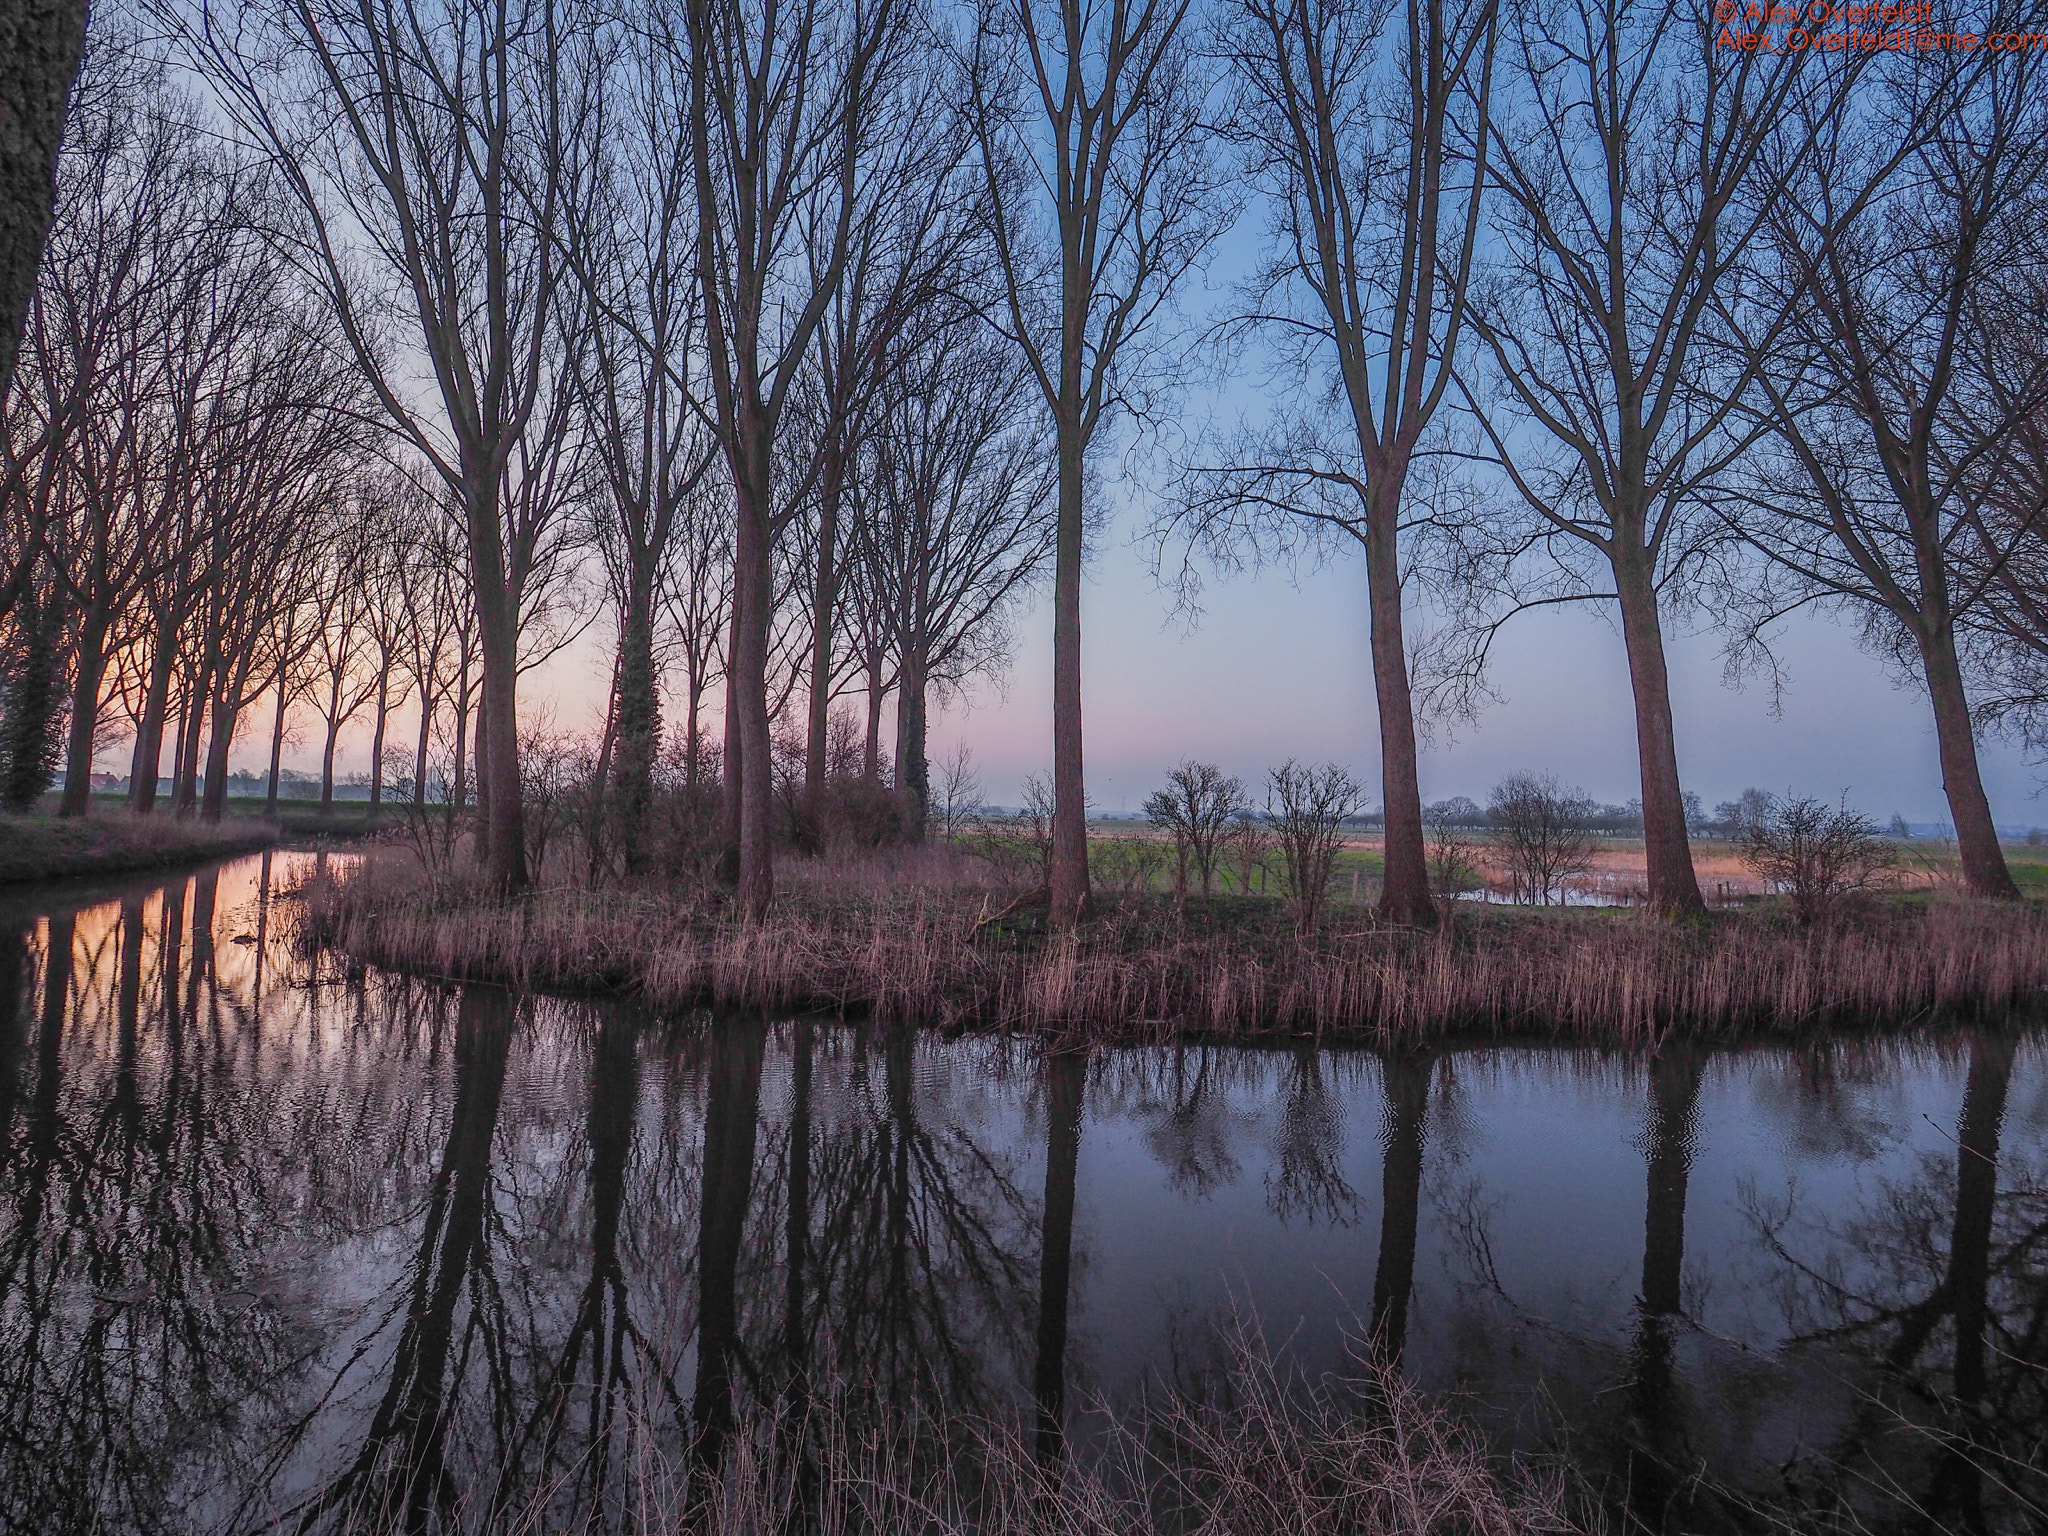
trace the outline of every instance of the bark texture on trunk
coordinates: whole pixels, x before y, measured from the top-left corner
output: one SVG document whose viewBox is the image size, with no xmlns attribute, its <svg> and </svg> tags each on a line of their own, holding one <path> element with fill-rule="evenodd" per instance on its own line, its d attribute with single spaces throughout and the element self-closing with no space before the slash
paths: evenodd
<svg viewBox="0 0 2048 1536">
<path fill-rule="evenodd" d="M 1972 716 L 1951 629 L 1944 625 L 1931 638 L 1923 633 L 1919 644 L 1925 678 L 1933 708 L 1944 790 L 1955 825 L 1960 858 L 1968 888 L 1975 895 L 1999 899 L 2018 899 L 2019 893 L 2006 862 L 1983 785 Z"/>
<path fill-rule="evenodd" d="M 71 715 L 66 754 L 66 783 L 59 802 L 59 815 L 66 818 L 85 816 L 90 809 L 92 765 L 101 686 L 106 662 L 105 647 L 110 617 L 97 607 L 84 614 L 75 647 L 75 669 L 71 700 Z"/>
<path fill-rule="evenodd" d="M 641 865 L 642 842 L 639 832 L 651 800 L 653 774 L 661 727 L 653 651 L 653 570 L 636 567 L 629 585 L 618 659 L 612 748 L 611 779 L 618 797 L 618 812 L 625 835 L 624 854 L 629 870 Z"/>
<path fill-rule="evenodd" d="M 160 614 L 155 616 L 155 646 L 131 759 L 128 805 L 135 813 L 146 815 L 152 811 L 157 798 L 164 729 L 168 710 L 169 691 L 175 657 L 174 630 Z"/>
<path fill-rule="evenodd" d="M 1055 927 L 1070 927 L 1088 915 L 1090 900 L 1083 752 L 1082 686 L 1080 601 L 1083 554 L 1083 476 L 1085 445 L 1078 422 L 1062 417 L 1058 423 L 1058 493 L 1055 543 L 1053 716 L 1055 804 L 1050 867 L 1050 918 Z M 1069 399 L 1079 399 L 1078 347 L 1072 357 L 1076 375 Z"/>
<path fill-rule="evenodd" d="M 903 831 L 908 842 L 922 843 L 925 838 L 929 807 L 927 665 L 915 642 L 906 648 L 898 694 L 896 785 Z"/>
<path fill-rule="evenodd" d="M 1649 901 L 1654 910 L 1669 916 L 1705 910 L 1692 858 L 1675 747 L 1675 731 L 1658 600 L 1649 553 L 1626 532 L 1617 532 L 1612 563 L 1629 667 L 1637 734 Z"/>
<path fill-rule="evenodd" d="M 832 671 L 832 644 L 838 592 L 837 529 L 844 475 L 844 451 L 836 432 L 823 453 L 819 483 L 820 505 L 817 564 L 812 599 L 812 642 L 809 669 L 805 771 L 805 804 L 815 808 L 822 796 L 826 782 Z"/>
<path fill-rule="evenodd" d="M 728 677 L 738 741 L 737 899 L 743 916 L 751 922 L 766 916 L 774 888 L 772 833 L 773 784 L 766 676 L 769 625 L 773 605 L 769 449 L 765 431 L 750 432 L 747 464 L 753 471 L 738 497 L 734 576 L 735 608 Z"/>
<path fill-rule="evenodd" d="M 1418 748 L 1405 644 L 1397 534 L 1401 487 L 1398 480 L 1375 492 L 1368 508 L 1367 567 L 1370 608 L 1370 643 L 1381 743 L 1385 838 L 1384 878 L 1378 911 L 1390 921 L 1420 927 L 1434 927 L 1438 915 L 1430 887 L 1419 786 Z"/>
<path fill-rule="evenodd" d="M 10 383 L 16 364 L 22 334 L 54 208 L 56 167 L 69 96 L 83 53 L 88 12 L 83 0 L 0 0 L 0 392 Z"/>
</svg>

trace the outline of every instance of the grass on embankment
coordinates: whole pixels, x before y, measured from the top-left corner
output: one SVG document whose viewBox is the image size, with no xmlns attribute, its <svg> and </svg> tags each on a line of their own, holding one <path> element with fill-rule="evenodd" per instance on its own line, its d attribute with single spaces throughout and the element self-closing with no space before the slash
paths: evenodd
<svg viewBox="0 0 2048 1536">
<path fill-rule="evenodd" d="M 1389 1042 L 1457 1032 L 1610 1041 L 1644 1040 L 1674 1025 L 1722 1035 L 1787 1031 L 1825 1022 L 1907 1025 L 1941 1009 L 2006 1008 L 2048 989 L 2048 913 L 2033 905 L 1981 903 L 1955 898 L 1869 903 L 1828 924 L 1801 929 L 1773 906 L 1670 925 L 1633 910 L 1462 908 L 1435 934 L 1379 926 L 1365 908 L 1339 905 L 1312 941 L 1296 940 L 1279 901 L 1219 900 L 1176 915 L 1167 898 L 1132 899 L 1066 936 L 1049 935 L 1035 916 L 999 918 L 1012 894 L 983 887 L 790 880 L 766 923 L 741 925 L 713 901 L 676 893 L 544 889 L 519 903 L 494 902 L 460 877 L 429 878 L 388 854 L 305 890 L 306 936 L 369 962 L 443 976 L 555 989 L 631 991 L 655 1009 L 698 1005 L 865 1010 L 883 1018 L 943 1027 L 1009 1028 L 1066 1037 L 1144 1041 L 1191 1033 L 1241 1037 L 1308 1033 Z"/>
<path fill-rule="evenodd" d="M 167 814 L 146 817 L 101 812 L 88 817 L 64 819 L 41 815 L 22 817 L 0 814 L 0 885 L 145 870 L 218 858 L 260 849 L 278 842 L 279 830 L 271 823 L 242 820 L 213 825 L 175 819 Z"/>
</svg>

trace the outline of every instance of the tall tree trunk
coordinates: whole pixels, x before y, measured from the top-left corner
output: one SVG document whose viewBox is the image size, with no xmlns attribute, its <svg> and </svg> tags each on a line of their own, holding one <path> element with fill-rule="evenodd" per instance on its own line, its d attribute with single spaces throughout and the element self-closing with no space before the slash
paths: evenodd
<svg viewBox="0 0 2048 1536">
<path fill-rule="evenodd" d="M 814 808 L 822 797 L 826 780 L 834 624 L 836 616 L 838 580 L 836 538 L 844 474 L 844 450 L 840 434 L 835 429 L 826 443 L 820 468 L 820 505 L 817 566 L 812 597 L 812 642 L 809 672 L 805 766 L 805 806 Z"/>
<path fill-rule="evenodd" d="M 287 692 L 284 678 L 281 672 L 277 683 L 270 748 L 265 809 L 265 816 L 276 816 L 278 807 L 281 773 L 281 756 L 284 737 L 287 706 Z"/>
<path fill-rule="evenodd" d="M 456 702 L 455 738 L 452 770 L 453 778 L 449 799 L 451 816 L 465 808 L 469 791 L 468 778 L 468 738 L 472 699 L 468 666 L 466 660 L 460 672 Z"/>
<path fill-rule="evenodd" d="M 92 764 L 101 686 L 106 663 L 105 646 L 110 617 L 97 603 L 84 613 L 75 645 L 75 667 L 66 758 L 66 783 L 59 802 L 59 815 L 66 818 L 86 815 L 90 809 Z"/>
<path fill-rule="evenodd" d="M 388 721 L 390 664 L 388 660 L 381 662 L 376 694 L 371 755 L 370 808 L 373 816 L 382 801 L 384 745 Z"/>
<path fill-rule="evenodd" d="M 1380 731 L 1384 812 L 1384 873 L 1379 912 L 1390 921 L 1420 927 L 1434 926 L 1438 915 L 1430 887 L 1419 788 L 1418 748 L 1405 643 L 1397 525 L 1405 475 L 1386 475 L 1368 500 L 1366 553 L 1372 666 Z"/>
<path fill-rule="evenodd" d="M 0 392 L 11 380 L 54 206 L 56 165 L 69 97 L 85 44 L 87 8 L 82 0 L 7 0 L 0 8 Z"/>
<path fill-rule="evenodd" d="M 414 765 L 415 769 L 411 803 L 416 810 L 426 806 L 431 730 L 436 708 L 436 698 L 428 681 L 422 678 L 419 683 L 420 719 Z"/>
<path fill-rule="evenodd" d="M 326 713 L 322 758 L 322 774 L 319 813 L 323 821 L 331 816 L 333 803 L 334 758 L 340 725 L 339 712 L 339 682 L 337 678 L 330 690 L 329 708 Z"/>
<path fill-rule="evenodd" d="M 1955 825 L 1959 852 L 1968 889 L 1977 896 L 2016 900 L 2019 894 L 2004 857 L 1982 780 L 1970 707 L 1957 656 L 1952 626 L 1940 624 L 1921 629 L 1919 643 L 1925 678 L 1933 708 L 1944 790 Z"/>
<path fill-rule="evenodd" d="M 900 816 L 905 837 L 912 843 L 924 842 L 929 809 L 927 666 L 919 643 L 906 644 L 898 692 L 896 790 L 900 803 Z"/>
<path fill-rule="evenodd" d="M 866 716 L 862 770 L 863 778 L 870 784 L 879 783 L 881 718 L 886 696 L 881 680 L 882 656 L 879 648 L 870 648 L 866 663 Z"/>
<path fill-rule="evenodd" d="M 1072 334 L 1084 316 L 1069 315 L 1070 358 L 1063 356 L 1063 374 L 1070 364 L 1075 374 L 1070 390 L 1063 375 L 1061 395 L 1072 406 L 1060 412 L 1057 424 L 1058 488 L 1055 539 L 1053 714 L 1055 804 L 1050 865 L 1050 918 L 1055 927 L 1071 927 L 1086 916 L 1090 910 L 1086 795 L 1084 786 L 1080 601 L 1083 553 L 1083 471 L 1086 445 L 1078 418 L 1080 392 L 1078 337 Z"/>
<path fill-rule="evenodd" d="M 489 739 L 491 721 L 488 706 L 488 681 L 478 688 L 475 735 L 473 753 L 477 831 L 474 838 L 472 852 L 474 863 L 488 871 L 490 856 L 489 826 L 491 818 L 492 792 Z"/>
<path fill-rule="evenodd" d="M 528 885 L 517 731 L 518 595 L 507 570 L 497 500 L 496 466 L 483 473 L 476 464 L 464 464 L 471 564 L 483 673 L 477 748 L 485 865 L 491 885 L 501 894 L 517 893 Z"/>
<path fill-rule="evenodd" d="M 693 797 L 699 785 L 700 763 L 703 748 L 701 722 L 701 701 L 705 685 L 700 675 L 693 669 L 686 682 L 687 702 L 685 788 Z"/>
<path fill-rule="evenodd" d="M 617 665 L 615 751 L 610 780 L 616 786 L 627 868 L 636 870 L 644 861 L 640 833 L 652 796 L 653 773 L 661 727 L 653 648 L 653 574 L 651 569 L 634 569 L 630 579 Z"/>
<path fill-rule="evenodd" d="M 150 815 L 157 798 L 163 736 L 168 709 L 169 691 L 176 653 L 175 627 L 160 610 L 154 614 L 154 644 L 149 675 L 131 759 L 128 804 L 138 815 Z"/>
<path fill-rule="evenodd" d="M 773 784 L 766 682 L 768 627 L 773 605 L 768 496 L 769 480 L 765 434 L 757 429 L 749 446 L 754 473 L 739 500 L 735 549 L 735 621 L 728 672 L 728 690 L 735 702 L 741 760 L 739 766 L 738 904 L 747 921 L 759 921 L 767 913 L 774 887 L 772 838 Z"/>
<path fill-rule="evenodd" d="M 212 707 L 205 784 L 201 802 L 201 820 L 216 824 L 222 819 L 228 787 L 229 755 L 238 719 L 238 709 L 229 698 L 216 697 Z"/>
<path fill-rule="evenodd" d="M 1643 547 L 1632 525 L 1616 528 L 1610 547 L 1634 702 L 1647 867 L 1648 898 L 1653 909 L 1668 916 L 1701 912 L 1705 909 L 1692 858 L 1677 760 L 1666 656 L 1650 552 Z"/>
<path fill-rule="evenodd" d="M 220 660 L 210 644 L 194 674 L 188 681 L 188 694 L 181 720 L 181 736 L 178 777 L 174 785 L 173 803 L 174 813 L 183 818 L 195 809 L 199 791 L 200 752 L 205 712 Z"/>
<path fill-rule="evenodd" d="M 744 755 L 738 700 L 731 659 L 731 642 L 729 637 L 727 670 L 724 682 L 723 737 L 721 773 L 721 834 L 720 880 L 736 888 L 739 882 L 743 789 L 742 762 Z M 735 579 L 729 635 L 738 634 L 746 596 Z"/>
</svg>

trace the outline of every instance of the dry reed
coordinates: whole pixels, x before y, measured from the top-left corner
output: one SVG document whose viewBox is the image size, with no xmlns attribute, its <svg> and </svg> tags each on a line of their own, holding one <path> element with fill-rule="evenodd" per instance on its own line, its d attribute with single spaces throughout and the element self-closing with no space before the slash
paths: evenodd
<svg viewBox="0 0 2048 1536">
<path fill-rule="evenodd" d="M 936 1395 L 882 1403 L 861 1390 L 821 1383 L 799 1408 L 786 1399 L 742 1408 L 709 1464 L 688 1449 L 688 1434 L 645 1384 L 608 1417 L 608 1439 L 552 1476 L 522 1484 L 522 1468 L 505 1465 L 463 1497 L 438 1528 L 498 1536 L 625 1529 L 652 1536 L 1071 1536 L 1559 1536 L 1593 1529 L 1592 1500 L 1568 1494 L 1559 1470 L 1494 1461 L 1478 1438 L 1448 1411 L 1360 1347 L 1343 1379 L 1312 1381 L 1276 1366 L 1256 1336 L 1240 1336 L 1204 1392 L 1160 1391 L 1127 1417 L 1095 1414 L 1100 1430 L 1069 1447 L 1016 1415 L 982 1418 L 950 1413 Z M 313 1528 L 336 1536 L 382 1536 L 403 1526 L 417 1486 L 397 1467 L 373 1499 L 353 1501 Z M 595 1459 L 616 1460 L 617 1476 L 590 1477 Z M 605 1489 L 594 1508 L 588 1489 Z"/>
<path fill-rule="evenodd" d="M 696 1006 L 860 1010 L 894 1021 L 1135 1042 L 1181 1035 L 1338 1034 L 1386 1042 L 1453 1033 L 1638 1041 L 1674 1027 L 1731 1035 L 1831 1024 L 1910 1025 L 1942 1010 L 2011 1008 L 2048 987 L 2048 916 L 2038 906 L 1945 899 L 1870 905 L 1827 924 L 1801 928 L 1767 912 L 1720 914 L 1704 925 L 1671 925 L 1634 911 L 1461 911 L 1435 935 L 1375 925 L 1342 908 L 1351 924 L 1296 943 L 1277 920 L 1203 926 L 1159 920 L 1155 905 L 1111 915 L 1063 937 L 988 919 L 1005 905 L 1000 893 L 903 885 L 784 898 L 766 923 L 742 925 L 708 902 L 677 896 L 553 888 L 507 904 L 375 859 L 304 890 L 306 936 L 365 961 L 441 976 L 553 989 L 631 991 L 657 1010 Z"/>
</svg>

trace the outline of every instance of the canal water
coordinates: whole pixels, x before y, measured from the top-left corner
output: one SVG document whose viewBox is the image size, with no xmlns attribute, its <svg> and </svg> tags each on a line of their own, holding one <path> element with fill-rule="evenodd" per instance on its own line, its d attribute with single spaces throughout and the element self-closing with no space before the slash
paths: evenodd
<svg viewBox="0 0 2048 1536">
<path fill-rule="evenodd" d="M 1104 1419 L 1165 1385 L 1200 1391 L 1245 1334 L 1306 1374 L 1348 1370 L 1369 1346 L 1481 1426 L 1499 1452 L 1569 1464 L 1609 1505 L 1654 1529 L 2048 1530 L 2048 1076 L 2041 1036 L 2024 1020 L 1798 1048 L 1670 1045 L 1649 1054 L 1461 1044 L 1410 1052 L 1193 1045 L 1047 1057 L 1029 1044 L 821 1020 L 683 1016 L 400 978 L 298 953 L 280 897 L 312 856 L 276 854 L 133 887 L 20 893 L 0 905 L 0 1530 L 186 1532 L 314 1528 L 367 1478 L 401 1474 L 432 1490 L 420 1520 L 477 1528 L 536 1489 L 563 1529 L 617 1505 L 605 1467 L 742 1416 L 794 1370 L 894 1399 L 1053 1426 L 1081 1457 Z"/>
</svg>

